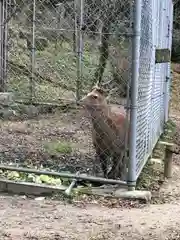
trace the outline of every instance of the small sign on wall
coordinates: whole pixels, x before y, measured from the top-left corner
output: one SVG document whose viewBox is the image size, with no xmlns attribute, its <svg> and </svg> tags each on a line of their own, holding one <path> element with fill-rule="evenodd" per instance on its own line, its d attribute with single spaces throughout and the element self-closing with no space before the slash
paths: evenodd
<svg viewBox="0 0 180 240">
<path fill-rule="evenodd" d="M 155 63 L 166 63 L 171 61 L 171 54 L 169 49 L 156 49 L 155 58 Z"/>
</svg>

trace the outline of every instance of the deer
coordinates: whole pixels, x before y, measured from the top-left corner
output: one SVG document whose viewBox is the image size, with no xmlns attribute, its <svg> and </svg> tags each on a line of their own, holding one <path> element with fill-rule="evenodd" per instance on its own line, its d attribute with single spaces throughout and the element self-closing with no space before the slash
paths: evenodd
<svg viewBox="0 0 180 240">
<path fill-rule="evenodd" d="M 129 124 L 124 106 L 120 106 L 109 104 L 107 100 L 105 91 L 97 85 L 95 85 L 90 92 L 79 101 L 79 102 L 87 111 L 89 113 L 92 126 L 92 139 L 93 145 L 95 149 L 96 155 L 99 159 L 102 170 L 105 178 L 113 179 L 120 178 L 120 179 L 124 178 L 125 171 L 126 167 L 125 148 L 125 138 L 126 134 L 127 124 Z M 112 163 L 112 167 L 110 171 L 108 171 L 108 159 Z M 129 140 L 129 133 L 127 138 Z"/>
</svg>

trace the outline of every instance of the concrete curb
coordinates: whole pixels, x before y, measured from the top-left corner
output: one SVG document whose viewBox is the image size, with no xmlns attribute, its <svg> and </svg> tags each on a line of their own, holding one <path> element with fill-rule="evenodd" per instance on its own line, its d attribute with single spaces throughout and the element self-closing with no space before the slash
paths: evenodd
<svg viewBox="0 0 180 240">
<path fill-rule="evenodd" d="M 6 192 L 16 194 L 23 194 L 39 196 L 46 194 L 50 194 L 57 193 L 65 191 L 67 187 L 63 186 L 58 186 L 60 187 L 54 186 L 50 186 L 43 184 L 39 184 L 24 182 L 15 182 L 10 180 L 0 179 L 0 192 Z"/>
<path fill-rule="evenodd" d="M 11 180 L 1 179 L 0 180 L 0 192 L 6 192 L 16 194 L 22 194 L 38 196 L 46 195 L 50 195 L 54 193 L 60 193 L 64 192 L 68 188 L 65 186 L 50 186 L 43 184 L 39 184 L 24 182 L 15 182 Z M 150 191 L 136 191 L 138 190 L 132 191 L 128 191 L 127 189 L 123 188 L 113 189 L 108 187 L 103 189 L 101 188 L 93 188 L 89 190 L 91 191 L 83 191 L 83 189 L 79 192 L 90 195 L 95 195 L 107 197 L 112 197 L 124 199 L 144 200 L 144 201 L 148 202 L 150 201 L 152 196 Z"/>
</svg>

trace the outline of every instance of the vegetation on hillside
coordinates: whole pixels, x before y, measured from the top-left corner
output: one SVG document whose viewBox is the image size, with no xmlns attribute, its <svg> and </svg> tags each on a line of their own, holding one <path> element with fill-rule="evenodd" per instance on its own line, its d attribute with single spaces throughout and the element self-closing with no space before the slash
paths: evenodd
<svg viewBox="0 0 180 240">
<path fill-rule="evenodd" d="M 129 0 L 125 0 L 120 4 L 116 1 L 110 3 L 107 8 L 103 1 L 96 2 L 86 1 L 83 12 L 83 25 L 80 26 L 79 18 L 80 14 L 80 7 L 78 2 L 75 6 L 73 1 L 57 4 L 57 1 L 36 1 L 35 12 L 33 16 L 33 4 L 25 0 L 22 2 L 17 1 L 15 6 L 12 5 L 12 16 L 8 22 L 9 39 L 8 42 L 8 58 L 9 62 L 8 73 L 8 90 L 13 91 L 18 99 L 29 99 L 33 96 L 36 101 L 47 102 L 60 102 L 61 99 L 70 100 L 74 99 L 77 92 L 77 87 L 80 94 L 87 90 L 98 81 L 108 83 L 105 87 L 115 89 L 114 96 L 118 86 L 118 94 L 124 96 L 126 92 L 127 75 L 129 66 L 128 53 L 129 41 L 128 37 L 121 36 L 120 32 L 125 35 L 129 33 L 129 25 L 130 4 Z M 81 36 L 84 40 L 81 48 L 80 42 Z M 82 36 L 78 33 L 80 28 L 82 28 Z M 125 4 L 129 7 L 128 11 L 125 11 Z M 13 11 L 15 9 L 16 15 Z M 33 26 L 35 30 L 33 33 Z"/>
</svg>

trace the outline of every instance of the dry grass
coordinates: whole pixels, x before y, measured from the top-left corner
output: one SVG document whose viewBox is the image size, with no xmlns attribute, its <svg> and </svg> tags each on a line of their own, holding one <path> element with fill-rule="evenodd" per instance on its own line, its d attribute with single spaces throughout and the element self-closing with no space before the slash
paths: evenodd
<svg viewBox="0 0 180 240">
<path fill-rule="evenodd" d="M 172 77 L 171 90 L 171 103 L 170 101 L 171 111 L 173 112 L 175 111 L 180 112 L 180 64 L 172 64 L 172 75 L 173 73 Z"/>
</svg>

